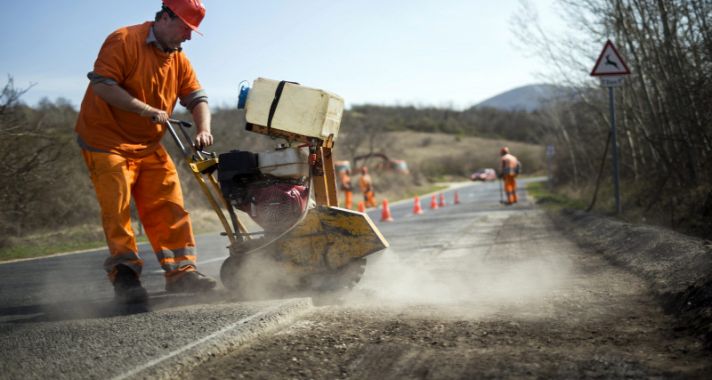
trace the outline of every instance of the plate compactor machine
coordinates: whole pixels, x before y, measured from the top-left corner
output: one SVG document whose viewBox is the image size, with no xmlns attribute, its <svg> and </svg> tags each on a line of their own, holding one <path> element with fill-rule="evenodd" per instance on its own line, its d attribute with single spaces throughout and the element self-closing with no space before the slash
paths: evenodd
<svg viewBox="0 0 712 380">
<path fill-rule="evenodd" d="M 367 214 L 337 207 L 336 182 L 332 154 L 343 111 L 343 99 L 331 93 L 289 82 L 258 78 L 251 87 L 242 86 L 238 107 L 245 110 L 246 130 L 284 141 L 271 151 L 255 152 L 235 150 L 220 154 L 204 151 L 193 145 L 187 131 L 191 124 L 183 121 L 169 120 L 167 127 L 206 197 L 220 220 L 229 241 L 229 256 L 221 265 L 220 278 L 226 288 L 240 297 L 250 299 L 322 292 L 333 292 L 350 288 L 360 280 L 365 268 L 366 256 L 384 249 L 389 245 Z M 249 216 L 252 222 L 241 220 L 238 210 Z"/>
</svg>

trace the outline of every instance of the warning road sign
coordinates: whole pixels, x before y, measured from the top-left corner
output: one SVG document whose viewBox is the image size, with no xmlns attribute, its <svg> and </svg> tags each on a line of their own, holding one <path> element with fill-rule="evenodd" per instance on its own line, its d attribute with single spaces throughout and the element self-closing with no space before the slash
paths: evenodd
<svg viewBox="0 0 712 380">
<path fill-rule="evenodd" d="M 593 69 L 590 75 L 593 76 L 617 76 L 630 74 L 630 71 L 615 47 L 612 42 L 613 41 L 608 40 L 599 56 Z"/>
</svg>

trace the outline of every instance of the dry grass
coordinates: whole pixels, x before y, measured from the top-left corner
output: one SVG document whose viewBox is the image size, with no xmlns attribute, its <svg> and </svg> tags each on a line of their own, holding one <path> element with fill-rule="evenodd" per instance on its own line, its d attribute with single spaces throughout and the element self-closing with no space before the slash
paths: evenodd
<svg viewBox="0 0 712 380">
<path fill-rule="evenodd" d="M 0 248 L 0 261 L 46 256 L 54 253 L 65 252 L 94 248 L 105 246 L 104 235 L 100 223 L 90 225 L 85 225 L 68 227 L 59 231 L 49 231 L 37 232 L 24 237 L 10 237 L 6 246 Z"/>
<path fill-rule="evenodd" d="M 420 172 L 431 180 L 449 179 L 446 176 L 460 176 L 464 178 L 476 169 L 486 167 L 497 168 L 499 161 L 499 149 L 503 146 L 507 146 L 522 162 L 526 174 L 540 173 L 545 170 L 544 153 L 544 148 L 538 145 L 494 139 L 414 132 L 393 132 L 389 134 L 395 143 L 392 148 L 394 158 L 407 160 L 409 166 L 413 172 Z M 435 176 L 445 176 L 444 178 L 432 178 Z"/>
</svg>

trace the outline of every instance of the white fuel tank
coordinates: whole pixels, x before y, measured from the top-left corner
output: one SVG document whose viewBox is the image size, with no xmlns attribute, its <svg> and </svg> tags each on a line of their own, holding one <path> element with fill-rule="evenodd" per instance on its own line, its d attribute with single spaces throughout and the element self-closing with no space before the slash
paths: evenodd
<svg viewBox="0 0 712 380">
<path fill-rule="evenodd" d="M 248 93 L 245 106 L 247 123 L 267 127 L 271 107 L 275 102 L 276 106 L 271 125 L 271 128 L 306 136 L 324 139 L 333 134 L 333 139 L 336 140 L 343 113 L 344 103 L 343 98 L 335 94 L 322 90 L 285 82 L 281 94 L 277 100 L 275 95 L 280 81 L 257 77 Z"/>
<path fill-rule="evenodd" d="M 257 154 L 258 167 L 261 173 L 282 178 L 299 178 L 309 176 L 309 167 L 308 163 L 309 151 L 307 147 L 302 148 L 286 148 L 273 151 L 261 152 Z"/>
</svg>

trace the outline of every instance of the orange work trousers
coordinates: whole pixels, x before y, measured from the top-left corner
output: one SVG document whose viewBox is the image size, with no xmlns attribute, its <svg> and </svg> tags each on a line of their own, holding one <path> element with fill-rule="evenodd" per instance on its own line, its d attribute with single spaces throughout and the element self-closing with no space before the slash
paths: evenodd
<svg viewBox="0 0 712 380">
<path fill-rule="evenodd" d="M 174 163 L 162 146 L 157 151 L 145 157 L 137 159 L 126 158 L 116 154 L 81 150 L 92 180 L 100 207 L 103 227 L 110 255 L 105 261 L 104 266 L 112 282 L 115 276 L 115 267 L 119 264 L 125 265 L 133 269 L 139 275 L 144 261 L 139 257 L 135 236 L 131 226 L 130 201 L 133 197 L 139 216 L 155 254 L 168 279 L 183 272 L 195 270 L 195 242 L 189 215 L 184 208 L 182 192 Z"/>
<path fill-rule="evenodd" d="M 364 198 L 365 206 L 370 208 L 371 207 L 376 207 L 377 205 L 375 199 L 375 195 L 373 191 L 366 191 L 364 194 Z"/>
<path fill-rule="evenodd" d="M 516 184 L 515 175 L 510 174 L 506 174 L 503 176 L 504 182 L 504 186 L 505 192 L 507 199 L 507 203 L 510 204 L 517 203 L 518 199 L 516 193 Z"/>
<path fill-rule="evenodd" d="M 345 206 L 346 209 L 352 209 L 353 205 L 353 192 L 350 190 L 344 190 Z"/>
</svg>

